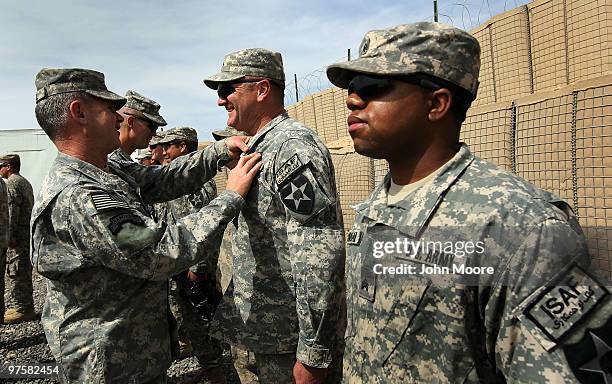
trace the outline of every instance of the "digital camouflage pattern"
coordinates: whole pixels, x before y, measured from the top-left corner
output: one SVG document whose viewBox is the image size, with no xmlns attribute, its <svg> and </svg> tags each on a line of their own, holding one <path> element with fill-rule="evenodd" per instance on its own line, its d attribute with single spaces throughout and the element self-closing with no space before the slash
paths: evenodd
<svg viewBox="0 0 612 384">
<path fill-rule="evenodd" d="M 166 202 L 167 206 L 164 217 L 159 217 L 159 219 L 169 224 L 174 224 L 181 218 L 199 210 L 211 202 L 217 195 L 217 190 L 215 182 L 212 178 L 203 185 L 201 189 L 191 194 L 182 196 L 176 199 Z M 208 250 L 209 255 L 205 260 L 190 268 L 193 272 L 200 273 L 214 273 L 220 245 L 222 234 L 217 238 L 210 240 L 210 246 Z"/>
<path fill-rule="evenodd" d="M 183 272 L 171 280 L 170 295 L 169 299 L 170 307 L 178 323 L 178 333 L 182 340 L 189 340 L 194 349 L 194 353 L 208 380 L 214 383 L 226 383 L 222 367 L 223 349 L 219 341 L 212 339 L 208 336 L 208 323 L 204 321 L 197 309 L 185 296 L 186 292 L 189 288 L 185 273 Z M 197 192 L 164 203 L 163 216 L 159 216 L 159 220 L 171 225 L 176 224 L 182 218 L 200 210 L 211 202 L 218 195 L 214 180 L 210 180 Z M 220 244 L 224 233 L 220 232 L 214 236 L 211 236 L 206 247 L 201 250 L 206 256 L 202 261 L 189 268 L 191 271 L 200 274 L 207 274 L 211 289 L 216 289 L 215 278 L 216 266 L 218 261 Z M 208 321 L 212 317 L 213 313 L 209 313 Z"/>
<path fill-rule="evenodd" d="M 18 174 L 12 174 L 6 181 L 8 193 L 9 212 L 10 222 L 9 248 L 6 255 L 7 271 L 7 278 L 13 286 L 11 294 L 14 304 L 14 308 L 22 312 L 33 309 L 32 284 L 32 268 L 30 260 L 30 221 L 34 199 L 32 187 L 28 180 Z"/>
<path fill-rule="evenodd" d="M 220 72 L 204 80 L 205 85 L 212 89 L 216 90 L 219 83 L 226 82 L 233 82 L 247 76 L 267 78 L 273 80 L 284 89 L 285 79 L 282 56 L 279 52 L 275 52 L 267 49 L 259 48 L 251 48 L 230 53 L 225 56 Z"/>
<path fill-rule="evenodd" d="M 228 137 L 238 136 L 241 135 L 245 136 L 248 135 L 244 132 L 239 131 L 233 127 L 227 126 L 225 129 L 221 130 L 213 131 L 212 134 L 214 139 L 217 140 L 222 140 Z"/>
<path fill-rule="evenodd" d="M 85 92 L 93 96 L 104 99 L 113 101 L 117 110 L 127 102 L 125 98 L 108 90 L 105 84 L 103 73 L 92 70 L 77 68 L 63 68 L 59 69 L 47 68 L 42 68 L 35 77 L 36 95 L 36 103 L 53 95 L 72 92 Z"/>
<path fill-rule="evenodd" d="M 165 131 L 162 131 L 158 130 L 153 136 L 149 142 L 149 148 L 153 147 L 158 145 L 160 140 L 162 140 L 165 134 Z"/>
<path fill-rule="evenodd" d="M 516 176 L 474 156 L 464 144 L 454 158 L 444 165 L 434 179 L 413 191 L 396 205 L 387 205 L 388 175 L 367 200 L 356 206 L 356 220 L 348 236 L 347 281 L 348 322 L 344 360 L 344 383 L 452 382 L 457 383 L 513 383 L 576 382 L 572 369 L 577 373 L 581 369 L 608 370 L 603 362 L 604 349 L 590 343 L 592 333 L 611 346 L 612 306 L 605 286 L 588 274 L 589 258 L 584 236 L 568 205 Z M 484 251 L 467 253 L 426 249 L 413 246 L 405 251 L 393 251 L 374 258 L 377 241 L 390 240 L 405 241 L 482 242 Z M 403 266 L 412 267 L 418 272 L 399 274 L 377 274 L 374 268 Z M 480 266 L 493 268 L 493 273 L 463 274 L 454 267 Z M 450 273 L 418 273 L 423 266 L 450 267 Z M 604 383 L 602 373 L 583 371 L 594 376 L 583 382 Z"/>
<path fill-rule="evenodd" d="M 342 219 L 336 189 L 333 165 L 328 151 L 319 138 L 308 128 L 283 113 L 264 126 L 249 142 L 250 150 L 262 153 L 263 166 L 246 199 L 246 204 L 239 216 L 230 226 L 233 231 L 231 255 L 233 259 L 232 278 L 211 327 L 211 334 L 233 345 L 240 346 L 259 354 L 280 354 L 295 353 L 298 360 L 312 367 L 328 367 L 344 328 L 344 258 L 345 252 Z"/>
<path fill-rule="evenodd" d="M 198 262 L 211 237 L 220 234 L 243 205 L 243 200 L 238 194 L 226 191 L 199 212 L 182 218 L 174 225 L 153 222 L 144 206 L 142 199 L 133 187 L 135 180 L 130 182 L 68 155 L 59 154 L 42 186 L 40 196 L 34 208 L 32 224 L 32 257 L 34 268 L 47 279 L 47 298 L 41 317 L 48 343 L 55 358 L 61 364 L 65 381 L 73 383 L 96 382 L 137 383 L 162 377 L 171 362 L 171 349 L 167 283 L 168 278 Z M 208 159 L 200 172 L 203 180 L 217 159 L 211 151 L 208 157 L 197 154 L 191 161 Z M 189 155 L 179 169 L 183 170 L 189 166 Z"/>
<path fill-rule="evenodd" d="M 140 160 L 148 158 L 151 158 L 152 154 L 150 149 L 148 148 L 143 149 L 137 150 L 137 155 L 135 156 L 136 160 Z"/>
<path fill-rule="evenodd" d="M 6 185 L 0 176 L 0 271 L 5 271 L 6 265 L 6 253 L 9 242 L 9 221 L 8 194 Z M 0 319 L 4 319 L 4 313 L 5 309 L 4 302 L 4 295 L 0 295 Z M 0 292 L 4 292 L 5 284 L 5 280 L 4 273 L 0 273 Z"/>
<path fill-rule="evenodd" d="M 163 126 L 167 125 L 166 121 L 159 113 L 160 108 L 160 104 L 153 100 L 142 95 L 137 92 L 132 90 L 128 90 L 125 95 L 126 101 L 125 108 L 129 108 L 133 110 L 138 111 L 147 119 L 153 122 L 159 126 Z"/>
<path fill-rule="evenodd" d="M 163 137 L 156 142 L 159 144 L 169 143 L 175 141 L 198 142 L 197 134 L 196 130 L 190 127 L 184 126 L 178 126 L 180 127 L 175 127 L 167 131 L 165 131 Z"/>
<path fill-rule="evenodd" d="M 6 185 L 3 179 L 0 176 L 0 228 L 3 228 L 0 232 L 0 249 L 8 248 L 9 242 L 9 229 L 10 231 L 9 222 L 8 193 Z"/>
<path fill-rule="evenodd" d="M 139 192 L 144 202 L 148 204 L 153 203 L 167 201 L 195 192 L 208 180 L 214 176 L 219 168 L 228 163 L 231 159 L 224 142 L 216 142 L 203 149 L 178 158 L 167 165 L 151 166 L 144 166 L 135 162 L 119 148 L 108 156 L 108 167 L 110 171 L 129 183 L 133 188 Z"/>
<path fill-rule="evenodd" d="M 372 30 L 365 34 L 360 46 L 359 57 L 355 60 L 330 65 L 327 69 L 327 76 L 332 83 L 341 88 L 347 88 L 350 81 L 357 73 L 361 73 L 382 76 L 397 76 L 424 73 L 450 82 L 468 91 L 475 97 L 478 89 L 478 77 L 480 65 L 480 47 L 478 41 L 468 33 L 457 28 L 439 23 L 425 22 L 406 24 L 383 30 Z"/>
</svg>

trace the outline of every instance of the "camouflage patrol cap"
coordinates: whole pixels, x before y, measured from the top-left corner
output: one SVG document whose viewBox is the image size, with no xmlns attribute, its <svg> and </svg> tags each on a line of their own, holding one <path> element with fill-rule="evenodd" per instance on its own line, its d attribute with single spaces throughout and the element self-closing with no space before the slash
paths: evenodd
<svg viewBox="0 0 612 384">
<path fill-rule="evenodd" d="M 175 141 L 198 142 L 197 133 L 194 128 L 183 126 L 179 126 L 165 131 L 163 137 L 157 142 L 160 144 L 169 143 Z"/>
<path fill-rule="evenodd" d="M 165 135 L 165 133 L 168 131 L 157 131 L 153 136 L 149 142 L 149 147 L 153 147 L 157 145 L 158 145 Z"/>
<path fill-rule="evenodd" d="M 0 165 L 13 164 L 20 164 L 20 156 L 17 154 L 8 154 L 0 156 Z"/>
<path fill-rule="evenodd" d="M 62 68 L 58 69 L 48 68 L 42 68 L 35 77 L 36 93 L 36 103 L 53 95 L 72 92 L 84 92 L 98 98 L 113 101 L 117 110 L 127 102 L 125 98 L 108 90 L 105 84 L 103 73 L 92 70 L 77 68 Z"/>
<path fill-rule="evenodd" d="M 125 95 L 127 101 L 124 107 L 130 108 L 134 110 L 142 113 L 143 117 L 153 122 L 159 126 L 164 126 L 168 124 L 163 117 L 159 113 L 160 108 L 160 104 L 132 90 L 128 90 Z"/>
<path fill-rule="evenodd" d="M 367 32 L 361 43 L 359 56 L 356 60 L 332 64 L 327 69 L 327 76 L 334 85 L 345 89 L 353 77 L 359 74 L 399 76 L 422 73 L 445 80 L 466 90 L 475 98 L 478 87 L 478 77 L 480 65 L 480 47 L 478 41 L 468 33 L 457 28 L 439 23 L 429 22 L 399 25 L 385 30 L 374 30 Z"/>
<path fill-rule="evenodd" d="M 137 155 L 135 156 L 136 160 L 141 160 L 146 158 L 150 158 L 152 157 L 152 153 L 150 149 L 146 148 L 145 149 L 141 149 L 137 151 Z"/>
<path fill-rule="evenodd" d="M 204 80 L 205 85 L 212 89 L 217 89 L 218 83 L 231 82 L 244 78 L 246 76 L 269 78 L 282 88 L 284 88 L 285 80 L 282 57 L 280 53 L 261 48 L 251 48 L 227 54 L 224 59 L 220 72 Z"/>
<path fill-rule="evenodd" d="M 238 136 L 242 135 L 246 135 L 246 133 L 229 126 L 228 126 L 223 130 L 221 130 L 213 131 L 212 134 L 215 140 L 219 141 L 224 139 L 228 137 Z"/>
</svg>

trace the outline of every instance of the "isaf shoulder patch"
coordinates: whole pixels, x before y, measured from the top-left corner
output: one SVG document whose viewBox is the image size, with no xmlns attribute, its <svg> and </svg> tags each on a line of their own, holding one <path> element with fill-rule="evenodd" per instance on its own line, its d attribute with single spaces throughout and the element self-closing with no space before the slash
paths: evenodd
<svg viewBox="0 0 612 384">
<path fill-rule="evenodd" d="M 585 318 L 609 294 L 608 289 L 575 263 L 566 271 L 562 273 L 534 300 L 525 308 L 525 316 L 535 325 L 553 342 L 557 343 L 565 335 L 579 322 Z"/>
<path fill-rule="evenodd" d="M 122 213 L 117 215 L 110 218 L 110 224 L 107 226 L 113 235 L 117 235 L 117 234 L 125 223 L 131 223 L 137 225 L 145 225 L 144 220 L 136 214 L 129 212 L 125 212 L 127 213 Z"/>
<path fill-rule="evenodd" d="M 95 192 L 90 194 L 93 203 L 95 208 L 98 213 L 109 210 L 120 209 L 129 209 L 130 207 L 126 202 L 121 200 L 116 197 L 112 196 L 108 193 L 102 192 Z"/>
</svg>

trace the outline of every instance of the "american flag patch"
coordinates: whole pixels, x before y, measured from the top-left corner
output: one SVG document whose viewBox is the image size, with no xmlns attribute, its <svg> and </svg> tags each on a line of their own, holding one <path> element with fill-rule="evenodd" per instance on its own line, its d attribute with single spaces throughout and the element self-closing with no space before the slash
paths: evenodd
<svg viewBox="0 0 612 384">
<path fill-rule="evenodd" d="M 90 196 L 97 211 L 100 212 L 108 210 L 117 209 L 130 209 L 129 205 L 125 202 L 113 197 L 107 193 L 94 193 L 89 195 Z"/>
</svg>

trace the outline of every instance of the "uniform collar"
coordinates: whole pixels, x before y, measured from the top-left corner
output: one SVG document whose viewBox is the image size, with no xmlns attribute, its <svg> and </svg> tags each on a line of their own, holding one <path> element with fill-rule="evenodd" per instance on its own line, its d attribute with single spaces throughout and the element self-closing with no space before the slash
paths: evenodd
<svg viewBox="0 0 612 384">
<path fill-rule="evenodd" d="M 59 153 L 55 163 L 62 168 L 71 168 L 77 172 L 82 177 L 95 180 L 101 183 L 112 186 L 121 182 L 121 179 L 114 175 L 89 163 L 69 155 Z M 119 153 L 124 153 L 119 150 Z"/>
<path fill-rule="evenodd" d="M 125 161 L 133 161 L 133 160 L 128 153 L 127 155 L 120 147 L 113 151 L 110 156 L 116 156 Z"/>
<path fill-rule="evenodd" d="M 287 111 L 277 116 L 273 119 L 267 124 L 249 140 L 249 147 L 251 152 L 255 151 L 258 144 L 259 144 L 263 141 L 265 136 L 269 132 L 274 128 L 281 122 L 289 118 Z"/>
<path fill-rule="evenodd" d="M 402 232 L 412 237 L 418 237 L 426 223 L 436 208 L 441 202 L 446 192 L 455 182 L 474 158 L 467 145 L 463 143 L 454 157 L 446 164 L 442 168 L 439 173 L 432 181 L 410 193 L 406 198 L 393 205 L 387 205 L 387 193 L 391 178 L 390 172 L 385 176 L 384 180 L 374 191 L 367 200 L 353 207 L 357 212 L 377 223 L 395 227 Z"/>
</svg>

